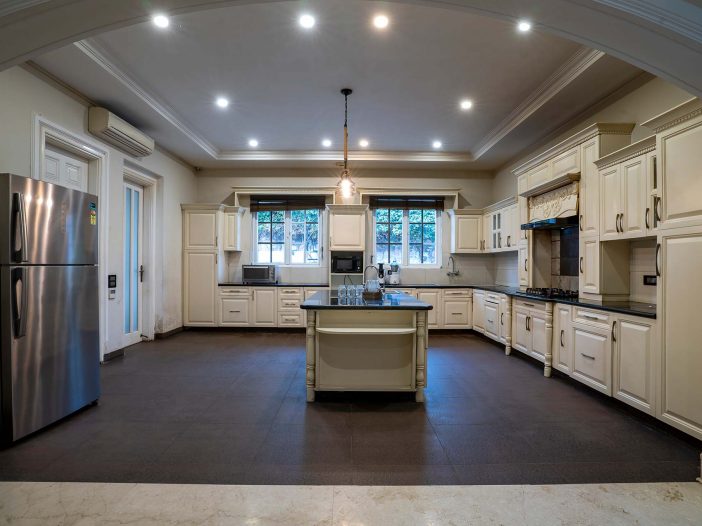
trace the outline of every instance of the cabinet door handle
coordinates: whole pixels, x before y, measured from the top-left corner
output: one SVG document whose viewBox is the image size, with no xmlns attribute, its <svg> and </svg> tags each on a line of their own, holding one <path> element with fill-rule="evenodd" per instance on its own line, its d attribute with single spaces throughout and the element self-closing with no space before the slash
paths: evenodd
<svg viewBox="0 0 702 526">
<path fill-rule="evenodd" d="M 585 358 L 592 360 L 595 360 L 595 356 L 584 354 L 586 353 L 581 353 L 581 355 Z"/>
<path fill-rule="evenodd" d="M 623 221 L 624 213 L 621 213 L 620 216 L 620 232 L 623 233 L 624 233 L 623 225 Z"/>
<path fill-rule="evenodd" d="M 660 265 L 660 261 L 659 263 L 660 257 L 661 245 L 659 242 L 656 247 L 655 265 L 656 269 L 656 276 L 659 277 L 661 276 Z"/>
<path fill-rule="evenodd" d="M 505 312 L 501 313 L 501 325 L 504 325 L 504 313 Z"/>
<path fill-rule="evenodd" d="M 527 316 L 526 321 L 526 327 L 527 331 L 530 331 L 530 321 L 531 317 L 529 316 Z"/>
<path fill-rule="evenodd" d="M 580 273 L 583 274 L 583 257 L 582 255 L 579 259 L 579 263 Z"/>
<path fill-rule="evenodd" d="M 564 331 L 563 328 L 560 332 L 560 342 L 562 349 L 564 346 L 564 340 L 563 342 L 564 335 Z"/>
<path fill-rule="evenodd" d="M 230 313 L 239 313 L 242 311 L 238 310 L 229 310 Z"/>
<path fill-rule="evenodd" d="M 511 247 L 511 235 L 508 235 L 507 240 L 507 247 Z"/>
<path fill-rule="evenodd" d="M 620 214 L 619 213 L 616 215 L 615 222 L 615 228 L 617 233 L 619 233 L 620 232 L 619 227 L 619 218 Z"/>
<path fill-rule="evenodd" d="M 650 209 L 648 206 L 645 211 L 645 223 L 646 229 L 650 229 L 649 216 Z"/>
<path fill-rule="evenodd" d="M 535 305 L 530 303 L 523 302 L 523 305 L 529 307 L 533 307 L 531 308 L 535 307 Z"/>
<path fill-rule="evenodd" d="M 581 213 L 579 216 L 579 229 L 582 233 L 583 229 L 583 216 Z"/>
<path fill-rule="evenodd" d="M 498 234 L 498 248 L 502 248 L 502 242 L 501 244 L 502 238 L 501 239 L 501 234 L 502 233 Z"/>
<path fill-rule="evenodd" d="M 585 314 L 582 314 L 583 317 L 589 319 L 598 321 L 601 319 L 597 317 L 597 316 Z"/>
<path fill-rule="evenodd" d="M 524 263 L 524 270 L 526 273 L 527 269 L 527 264 L 528 258 L 525 258 Z"/>
<path fill-rule="evenodd" d="M 616 322 L 617 324 L 616 319 L 614 322 L 613 320 L 611 332 L 612 341 L 615 342 L 617 341 L 615 332 Z"/>
<path fill-rule="evenodd" d="M 654 204 L 654 221 L 657 223 L 661 221 L 660 209 L 661 201 L 661 197 L 655 197 Z"/>
</svg>

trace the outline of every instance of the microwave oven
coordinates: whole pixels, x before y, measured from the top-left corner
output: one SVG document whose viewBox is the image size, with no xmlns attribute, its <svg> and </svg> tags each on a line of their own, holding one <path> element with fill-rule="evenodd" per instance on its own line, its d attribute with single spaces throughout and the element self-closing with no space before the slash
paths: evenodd
<svg viewBox="0 0 702 526">
<path fill-rule="evenodd" d="M 331 252 L 331 273 L 363 273 L 363 252 Z"/>
<path fill-rule="evenodd" d="M 245 284 L 268 283 L 277 283 L 278 279 L 278 266 L 276 265 L 250 264 L 252 265 L 242 265 L 242 280 Z"/>
</svg>

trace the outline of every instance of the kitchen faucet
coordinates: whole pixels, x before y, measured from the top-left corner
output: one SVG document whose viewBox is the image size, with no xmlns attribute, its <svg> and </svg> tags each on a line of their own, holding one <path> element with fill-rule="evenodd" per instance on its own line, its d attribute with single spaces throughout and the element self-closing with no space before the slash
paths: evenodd
<svg viewBox="0 0 702 526">
<path fill-rule="evenodd" d="M 449 256 L 448 260 L 451 264 L 451 268 L 453 269 L 447 272 L 447 276 L 451 277 L 455 277 L 459 275 L 460 271 L 456 269 L 455 262 L 453 256 Z"/>
</svg>

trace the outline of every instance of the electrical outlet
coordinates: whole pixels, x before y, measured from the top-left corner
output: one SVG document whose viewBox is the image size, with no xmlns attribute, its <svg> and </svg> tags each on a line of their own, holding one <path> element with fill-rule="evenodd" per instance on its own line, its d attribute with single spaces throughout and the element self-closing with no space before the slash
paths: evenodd
<svg viewBox="0 0 702 526">
<path fill-rule="evenodd" d="M 657 284 L 657 276 L 655 275 L 644 275 L 643 278 L 643 284 L 646 285 L 656 286 Z"/>
</svg>

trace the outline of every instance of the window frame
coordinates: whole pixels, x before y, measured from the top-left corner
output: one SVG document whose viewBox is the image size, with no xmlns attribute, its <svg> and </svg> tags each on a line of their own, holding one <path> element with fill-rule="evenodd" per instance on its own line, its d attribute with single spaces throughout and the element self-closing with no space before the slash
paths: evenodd
<svg viewBox="0 0 702 526">
<path fill-rule="evenodd" d="M 443 218 L 441 210 L 435 210 L 436 214 L 435 227 L 435 245 L 436 263 L 431 263 L 409 264 L 409 209 L 402 209 L 403 214 L 402 223 L 402 262 L 398 262 L 401 268 L 418 269 L 442 269 L 442 222 Z M 375 210 L 372 210 L 372 264 L 377 265 L 377 248 L 376 233 L 377 223 Z M 390 206 L 388 210 L 393 209 Z"/>
<path fill-rule="evenodd" d="M 269 264 L 292 268 L 296 267 L 303 268 L 318 268 L 324 266 L 324 227 L 326 220 L 326 211 L 319 208 L 318 234 L 319 244 L 319 257 L 317 263 L 292 263 L 292 210 L 283 210 L 284 216 L 283 224 L 284 226 L 284 235 L 283 248 L 284 258 L 283 262 L 266 262 L 258 261 L 258 215 L 259 211 L 251 213 L 252 219 L 252 243 L 251 258 L 252 264 Z M 304 210 L 313 210 L 311 208 Z"/>
</svg>

